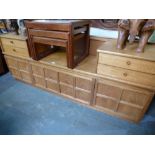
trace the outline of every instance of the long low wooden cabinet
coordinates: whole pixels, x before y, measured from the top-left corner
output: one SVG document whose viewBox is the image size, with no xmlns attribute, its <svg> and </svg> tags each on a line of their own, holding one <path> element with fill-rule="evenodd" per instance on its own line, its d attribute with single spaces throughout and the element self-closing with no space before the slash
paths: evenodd
<svg viewBox="0 0 155 155">
<path fill-rule="evenodd" d="M 51 57 L 37 61 L 34 60 L 29 57 L 16 54 L 16 55 L 9 52 L 8 53 L 4 51 L 6 61 L 10 71 L 15 78 L 35 86 L 57 94 L 71 99 L 91 108 L 108 113 L 109 114 L 123 118 L 131 121 L 138 122 L 142 119 L 145 113 L 149 106 L 154 95 L 154 81 L 149 81 L 149 83 L 145 83 L 145 76 L 137 78 L 144 80 L 143 84 L 141 80 L 130 81 L 131 78 L 125 80 L 119 77 L 116 70 L 112 71 L 111 73 L 103 67 L 104 65 L 112 67 L 116 67 L 122 69 L 129 70 L 142 73 L 148 74 L 149 77 L 154 75 L 154 70 L 152 61 L 145 60 L 144 66 L 143 61 L 135 58 L 123 56 L 124 55 L 115 54 L 113 59 L 113 55 L 106 50 L 100 49 L 99 52 L 98 63 L 94 64 L 94 59 L 96 56 L 88 58 L 85 62 L 81 63 L 81 65 L 74 69 L 67 68 L 67 66 L 62 66 L 58 65 L 49 60 Z M 93 72 L 89 72 L 87 69 L 91 67 L 87 65 L 91 65 Z M 143 68 L 136 67 L 136 64 L 143 65 Z M 97 75 L 95 71 L 97 66 Z M 103 48 L 106 48 L 106 43 L 105 45 Z M 19 46 L 19 44 L 16 45 Z M 14 46 L 11 47 L 14 48 Z M 154 57 L 151 58 L 154 59 Z"/>
<path fill-rule="evenodd" d="M 90 107 L 107 113 L 113 115 L 133 121 L 137 122 L 140 121 L 147 109 L 154 95 L 154 92 L 149 90 L 125 84 L 111 80 L 93 76 L 85 74 L 73 73 L 69 70 L 64 70 L 40 63 L 33 60 L 25 60 L 23 59 L 5 55 L 6 60 L 10 70 L 12 74 L 15 78 L 23 81 L 33 85 L 61 95 L 69 98 L 84 104 Z"/>
</svg>

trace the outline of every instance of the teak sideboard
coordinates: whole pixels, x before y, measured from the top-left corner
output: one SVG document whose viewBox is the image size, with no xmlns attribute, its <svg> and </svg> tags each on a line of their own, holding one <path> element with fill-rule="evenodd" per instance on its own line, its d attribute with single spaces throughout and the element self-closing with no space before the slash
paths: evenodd
<svg viewBox="0 0 155 155">
<path fill-rule="evenodd" d="M 28 56 L 28 48 L 22 52 L 26 44 L 26 39 L 16 37 L 15 40 L 13 36 L 5 35 L 1 37 L 3 49 L 7 63 L 12 74 L 16 79 L 23 81 L 32 85 L 69 98 L 82 104 L 94 109 L 108 113 L 108 114 L 123 118 L 131 121 L 138 122 L 142 119 L 154 95 L 154 84 L 146 82 L 145 78 L 139 77 L 142 79 L 136 81 L 132 80 L 132 77 L 128 78 L 128 74 L 131 72 L 130 70 L 136 71 L 141 73 L 143 70 L 131 65 L 131 68 L 124 68 L 127 73 L 127 79 L 124 78 L 124 72 L 120 72 L 124 65 L 120 66 L 125 62 L 126 64 L 129 61 L 124 53 L 120 54 L 120 58 L 118 60 L 122 59 L 121 63 L 117 62 L 116 55 L 113 50 L 111 44 L 107 46 L 108 40 L 101 40 L 97 38 L 90 38 L 90 53 L 88 57 L 87 57 L 73 69 L 68 68 L 65 56 L 67 54 L 60 50 L 38 61 L 34 60 Z M 11 52 L 4 49 L 13 49 L 17 46 L 20 46 L 21 50 L 21 53 L 26 53 L 21 55 L 19 53 Z M 154 71 L 150 69 L 149 73 L 144 69 L 149 76 L 153 75 Z M 136 64 L 136 58 L 132 59 L 130 63 Z M 19 42 L 19 44 L 10 44 L 11 41 Z M 115 69 L 117 70 L 111 69 L 106 69 L 107 66 L 112 68 L 119 67 Z M 155 47 L 153 46 L 149 46 L 149 50 Z M 153 56 L 151 61 L 154 64 Z M 115 60 L 112 64 L 110 60 Z M 111 51 L 113 53 L 114 59 L 112 56 Z M 109 53 L 105 58 L 105 54 Z M 103 64 L 103 68 L 99 66 Z M 144 79 L 145 83 L 142 83 Z M 98 53 L 96 52 L 98 48 Z M 144 61 L 149 61 L 148 59 Z M 7 42 L 4 40 L 7 39 Z"/>
</svg>

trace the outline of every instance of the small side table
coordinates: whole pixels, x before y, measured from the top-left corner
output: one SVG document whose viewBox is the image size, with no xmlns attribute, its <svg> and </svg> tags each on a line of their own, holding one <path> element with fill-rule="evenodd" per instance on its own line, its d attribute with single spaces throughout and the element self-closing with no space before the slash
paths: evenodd
<svg viewBox="0 0 155 155">
<path fill-rule="evenodd" d="M 28 38 L 30 49 L 31 57 L 35 60 L 39 60 L 44 57 L 54 52 L 59 48 L 57 47 L 61 47 L 65 49 L 67 61 L 67 65 L 69 68 L 73 68 L 87 56 L 88 56 L 89 52 L 89 26 L 90 22 L 87 20 L 36 20 L 28 21 L 29 20 L 25 21 L 25 26 L 26 24 L 28 34 Z"/>
</svg>

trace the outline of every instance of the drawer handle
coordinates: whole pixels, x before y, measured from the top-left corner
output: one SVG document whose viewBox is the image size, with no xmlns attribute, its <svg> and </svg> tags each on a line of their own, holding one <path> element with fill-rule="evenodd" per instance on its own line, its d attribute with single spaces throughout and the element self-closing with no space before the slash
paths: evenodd
<svg viewBox="0 0 155 155">
<path fill-rule="evenodd" d="M 11 41 L 9 42 L 13 44 L 15 42 Z"/>
<path fill-rule="evenodd" d="M 17 52 L 15 51 L 17 50 L 13 49 L 14 52 Z"/>
<path fill-rule="evenodd" d="M 125 62 L 128 64 L 126 65 L 131 65 L 131 62 L 129 61 Z"/>
<path fill-rule="evenodd" d="M 127 73 L 123 73 L 123 74 L 126 78 L 128 74 Z"/>
</svg>

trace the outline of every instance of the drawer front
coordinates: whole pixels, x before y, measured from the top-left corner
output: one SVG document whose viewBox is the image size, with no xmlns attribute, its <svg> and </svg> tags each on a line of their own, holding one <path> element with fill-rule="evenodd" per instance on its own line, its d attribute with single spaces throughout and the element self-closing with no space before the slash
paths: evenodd
<svg viewBox="0 0 155 155">
<path fill-rule="evenodd" d="M 6 53 L 19 56 L 28 57 L 29 57 L 28 49 L 24 48 L 20 48 L 6 45 L 4 45 L 3 48 L 5 53 Z"/>
<path fill-rule="evenodd" d="M 121 93 L 122 93 L 122 89 L 114 86 L 109 85 L 99 82 L 97 84 L 97 88 L 96 92 L 99 94 L 111 97 L 116 99 L 120 99 Z"/>
<path fill-rule="evenodd" d="M 22 79 L 24 81 L 30 83 L 32 83 L 32 78 L 30 74 L 25 72 L 21 72 L 23 71 L 19 72 L 21 73 Z"/>
<path fill-rule="evenodd" d="M 74 82 L 74 77 L 70 75 L 63 73 L 59 73 L 59 77 L 60 83 L 63 83 L 73 86 Z"/>
<path fill-rule="evenodd" d="M 75 97 L 78 99 L 87 103 L 90 103 L 91 96 L 90 93 L 85 91 L 76 89 L 75 93 Z"/>
<path fill-rule="evenodd" d="M 55 70 L 47 69 L 45 68 L 44 72 L 45 70 L 45 78 L 50 79 L 57 81 L 58 81 L 58 72 L 54 71 Z"/>
<path fill-rule="evenodd" d="M 99 62 L 100 64 L 104 64 L 114 66 L 123 68 L 137 71 L 153 74 L 155 74 L 155 63 L 150 61 L 142 60 L 131 58 L 119 56 L 107 54 L 99 53 Z"/>
<path fill-rule="evenodd" d="M 86 90 L 87 90 L 91 91 L 92 85 L 92 79 L 85 79 L 80 77 L 76 77 L 76 87 Z"/>
<path fill-rule="evenodd" d="M 60 84 L 60 88 L 61 94 L 62 94 L 73 97 L 74 95 L 74 88 L 72 87 L 67 86 L 62 84 Z"/>
<path fill-rule="evenodd" d="M 118 101 L 110 99 L 111 98 L 106 98 L 102 96 L 96 96 L 95 106 L 101 108 L 101 109 L 104 108 L 114 111 L 116 110 L 118 103 Z"/>
<path fill-rule="evenodd" d="M 3 46 L 8 45 L 14 47 L 24 48 L 27 49 L 27 45 L 26 41 L 24 41 L 12 39 L 1 38 L 2 44 Z"/>
<path fill-rule="evenodd" d="M 138 72 L 124 69 L 116 67 L 110 66 L 99 64 L 98 63 L 98 68 L 97 70 L 98 74 L 108 75 L 108 76 L 116 78 L 123 80 L 125 80 L 141 84 L 153 87 L 155 87 L 155 75 L 143 73 L 142 72 Z"/>
<path fill-rule="evenodd" d="M 33 65 L 32 66 L 32 71 L 34 75 L 43 76 L 44 76 L 44 71 L 42 67 L 41 66 Z"/>
<path fill-rule="evenodd" d="M 60 92 L 59 89 L 59 84 L 57 82 L 49 81 L 51 80 L 46 80 L 46 87 L 50 90 L 58 92 Z"/>
</svg>

